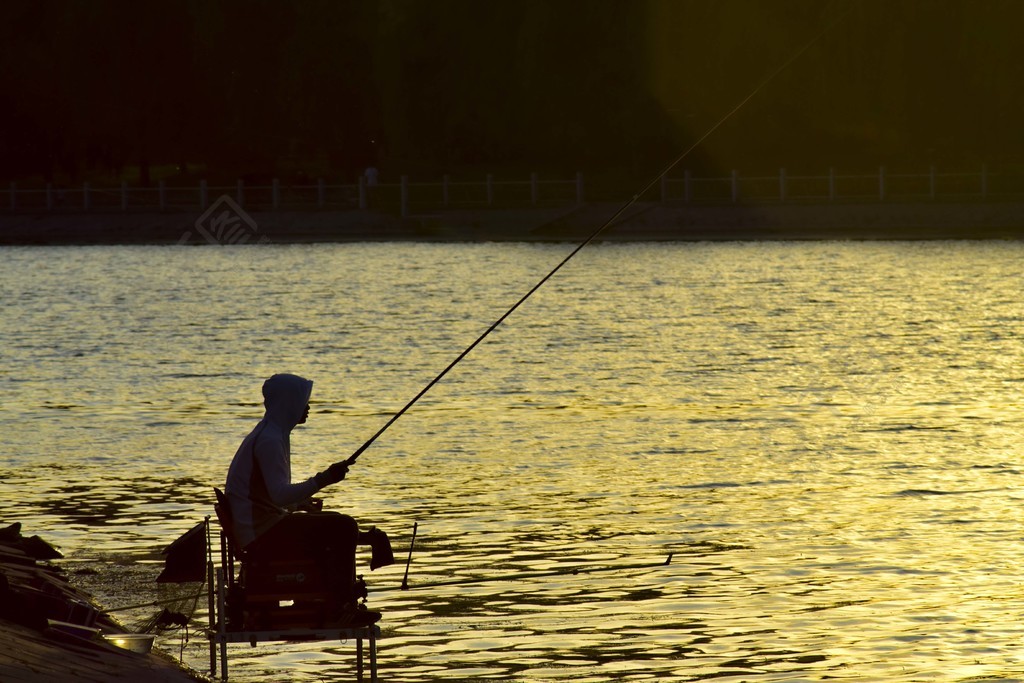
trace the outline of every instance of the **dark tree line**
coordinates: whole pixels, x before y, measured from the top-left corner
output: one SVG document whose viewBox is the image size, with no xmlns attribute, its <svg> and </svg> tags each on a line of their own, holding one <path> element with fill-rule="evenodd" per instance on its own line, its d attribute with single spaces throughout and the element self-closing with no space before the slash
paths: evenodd
<svg viewBox="0 0 1024 683">
<path fill-rule="evenodd" d="M 689 145 L 823 28 L 837 22 L 702 145 L 687 165 L 723 168 L 921 163 L 954 164 L 1024 162 L 1024 40 L 1024 4 L 1018 0 L 306 0 L 182 0 L 148 4 L 129 0 L 70 0 L 17 3 L 8 7 L 0 31 L 0 178 L 76 178 L 137 168 L 143 183 L 153 167 L 204 165 L 206 175 L 350 177 L 368 164 L 422 176 L 482 169 L 563 173 L 580 170 L 621 178 L 649 175 Z"/>
</svg>

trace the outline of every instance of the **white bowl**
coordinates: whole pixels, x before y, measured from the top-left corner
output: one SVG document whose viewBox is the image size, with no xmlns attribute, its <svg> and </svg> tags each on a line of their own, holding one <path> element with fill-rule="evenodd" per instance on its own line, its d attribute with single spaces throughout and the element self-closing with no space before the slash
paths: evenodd
<svg viewBox="0 0 1024 683">
<path fill-rule="evenodd" d="M 119 633 L 117 634 L 104 634 L 104 639 L 109 643 L 117 647 L 139 654 L 146 654 L 151 650 L 155 637 L 153 634 L 141 634 Z"/>
</svg>

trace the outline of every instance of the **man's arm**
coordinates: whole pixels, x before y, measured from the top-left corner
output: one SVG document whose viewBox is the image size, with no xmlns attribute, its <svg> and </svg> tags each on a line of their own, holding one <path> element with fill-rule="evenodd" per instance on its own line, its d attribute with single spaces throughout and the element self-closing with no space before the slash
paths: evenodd
<svg viewBox="0 0 1024 683">
<path fill-rule="evenodd" d="M 282 508 L 294 506 L 308 499 L 322 488 L 313 477 L 297 483 L 291 483 L 286 465 L 286 456 L 283 445 L 278 441 L 270 439 L 262 439 L 256 444 L 255 455 L 265 483 L 268 494 L 275 505 Z"/>
</svg>

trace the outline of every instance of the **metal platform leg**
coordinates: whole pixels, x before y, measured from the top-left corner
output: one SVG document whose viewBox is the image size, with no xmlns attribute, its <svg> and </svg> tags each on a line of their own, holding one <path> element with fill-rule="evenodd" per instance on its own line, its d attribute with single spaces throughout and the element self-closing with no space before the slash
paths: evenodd
<svg viewBox="0 0 1024 683">
<path fill-rule="evenodd" d="M 228 681 L 228 664 L 226 630 L 226 603 L 225 594 L 226 590 L 225 581 L 224 568 L 218 568 L 217 571 L 217 630 L 220 637 L 221 677 L 222 681 Z"/>
<path fill-rule="evenodd" d="M 377 683 L 377 668 L 376 635 L 377 631 L 376 627 L 372 626 L 368 630 L 370 670 L 370 679 L 371 683 Z M 364 669 L 363 656 L 364 650 L 362 637 L 356 638 L 356 649 L 357 681 L 364 681 Z"/>
<path fill-rule="evenodd" d="M 207 564 L 208 609 L 209 627 L 207 634 L 208 635 L 210 651 L 210 675 L 215 676 L 217 665 L 216 643 L 212 636 L 215 626 L 216 611 L 215 608 L 215 597 L 214 566 L 211 558 Z M 209 543 L 209 528 L 207 528 L 208 541 Z M 209 519 L 207 516 L 207 526 Z"/>
<path fill-rule="evenodd" d="M 376 642 L 377 626 L 371 626 L 369 640 L 371 678 L 371 683 L 377 683 L 377 655 Z"/>
<path fill-rule="evenodd" d="M 363 640 L 361 636 L 356 639 L 356 650 L 357 680 L 362 682 L 363 678 Z"/>
</svg>

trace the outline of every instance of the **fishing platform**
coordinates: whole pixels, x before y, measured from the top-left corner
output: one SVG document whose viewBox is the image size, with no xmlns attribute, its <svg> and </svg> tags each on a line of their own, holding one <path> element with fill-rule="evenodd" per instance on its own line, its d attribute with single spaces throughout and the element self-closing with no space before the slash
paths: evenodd
<svg viewBox="0 0 1024 683">
<path fill-rule="evenodd" d="M 377 642 L 381 632 L 375 622 L 381 615 L 365 608 L 366 586 L 361 576 L 357 578 L 354 587 L 342 587 L 346 596 L 354 594 L 364 601 L 355 609 L 339 616 L 331 610 L 340 589 L 329 580 L 321 563 L 312 558 L 288 555 L 253 556 L 240 549 L 233 538 L 228 510 L 223 493 L 215 489 L 219 501 L 215 506 L 219 544 L 218 563 L 215 559 L 210 516 L 166 549 L 167 562 L 159 581 L 174 582 L 197 580 L 197 567 L 202 565 L 201 556 L 206 555 L 205 579 L 208 590 L 208 624 L 206 632 L 210 648 L 210 674 L 216 676 L 219 662 L 220 680 L 228 680 L 228 643 L 247 643 L 254 647 L 261 642 L 308 642 L 327 641 L 356 642 L 356 679 L 362 681 L 368 669 L 371 683 L 377 682 Z M 364 662 L 364 654 L 368 654 L 368 668 Z"/>
</svg>

